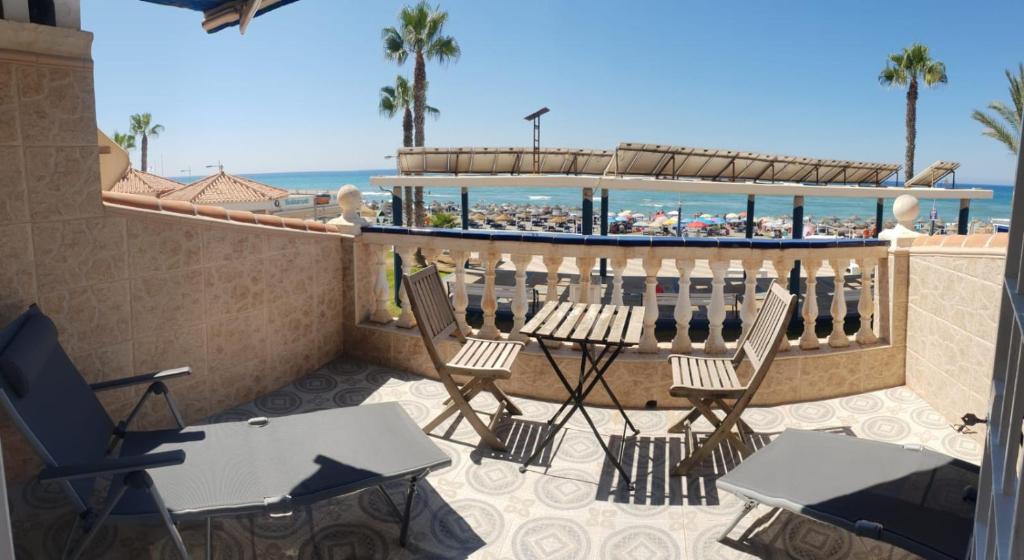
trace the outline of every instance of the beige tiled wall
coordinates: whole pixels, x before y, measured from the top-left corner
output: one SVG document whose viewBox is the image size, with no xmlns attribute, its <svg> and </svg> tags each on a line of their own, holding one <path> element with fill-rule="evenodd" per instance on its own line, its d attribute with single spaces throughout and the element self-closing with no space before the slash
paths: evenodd
<svg viewBox="0 0 1024 560">
<path fill-rule="evenodd" d="M 34 301 L 57 322 L 62 343 L 90 382 L 164 368 L 190 364 L 193 376 L 170 383 L 189 421 L 251 399 L 327 362 L 342 351 L 342 236 L 292 231 L 110 206 L 101 201 L 92 74 L 87 47 L 75 58 L 26 55 L 10 42 L 24 33 L 4 33 L 6 27 L 27 25 L 0 21 L 0 324 L 4 324 Z M 38 463 L 9 420 L 0 415 L 0 432 L 9 479 L 31 475 Z M 87 44 L 81 32 L 32 25 L 45 40 L 36 44 Z M 139 395 L 136 389 L 101 394 L 113 418 L 120 419 Z M 150 403 L 142 423 L 153 425 L 168 420 L 159 400 Z"/>
<path fill-rule="evenodd" d="M 972 412 L 983 418 L 987 414 L 994 353 L 994 344 L 1000 304 L 1000 292 L 1005 260 L 1002 250 L 977 249 L 972 253 L 967 244 L 953 252 L 947 248 L 916 244 L 910 258 L 909 292 L 907 318 L 907 385 L 953 422 L 965 413 Z"/>
</svg>

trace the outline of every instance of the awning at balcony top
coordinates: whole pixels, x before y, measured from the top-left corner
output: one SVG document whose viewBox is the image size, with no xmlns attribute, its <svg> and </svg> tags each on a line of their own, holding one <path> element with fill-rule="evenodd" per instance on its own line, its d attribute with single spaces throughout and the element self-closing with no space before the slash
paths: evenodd
<svg viewBox="0 0 1024 560">
<path fill-rule="evenodd" d="M 189 9 L 203 12 L 204 16 L 202 26 L 209 33 L 214 33 L 225 28 L 238 25 L 243 35 L 252 19 L 298 0 L 142 0 L 152 3 Z"/>
<path fill-rule="evenodd" d="M 513 175 L 528 174 L 565 175 L 599 175 L 617 177 L 648 177 L 660 179 L 690 179 L 716 181 L 751 181 L 829 184 L 867 184 L 880 185 L 897 173 L 900 168 L 898 164 L 872 163 L 844 160 L 772 155 L 728 150 L 631 143 L 622 143 L 614 150 L 542 148 L 535 153 L 539 165 L 534 166 L 535 151 L 529 147 L 492 148 L 482 147 L 434 148 L 401 148 L 398 153 L 399 171 L 404 174 L 439 173 L 458 175 L 463 174 Z"/>
<path fill-rule="evenodd" d="M 906 186 L 915 186 L 932 187 L 950 174 L 954 174 L 954 183 L 955 181 L 955 171 L 959 168 L 960 164 L 956 162 L 938 161 L 929 166 L 906 182 Z"/>
</svg>

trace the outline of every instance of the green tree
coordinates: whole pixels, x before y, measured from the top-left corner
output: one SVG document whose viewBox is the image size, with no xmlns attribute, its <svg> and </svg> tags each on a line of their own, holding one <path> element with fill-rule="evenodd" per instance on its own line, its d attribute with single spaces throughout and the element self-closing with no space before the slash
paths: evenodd
<svg viewBox="0 0 1024 560">
<path fill-rule="evenodd" d="M 113 142 L 127 152 L 136 148 L 135 140 L 135 136 L 131 134 L 114 131 L 112 138 Z"/>
<path fill-rule="evenodd" d="M 896 88 L 906 88 L 906 112 L 905 116 L 906 136 L 905 163 L 906 178 L 910 179 L 914 173 L 914 157 L 916 146 L 916 108 L 919 92 L 919 86 L 922 82 L 927 88 L 948 82 L 945 65 L 931 57 L 927 46 L 919 43 L 915 43 L 899 52 L 890 54 L 885 68 L 879 73 L 878 80 L 883 85 Z"/>
<path fill-rule="evenodd" d="M 432 6 L 424 0 L 414 5 L 403 7 L 398 16 L 399 26 L 382 28 L 382 39 L 385 58 L 402 66 L 409 57 L 414 58 L 413 94 L 414 146 L 423 146 L 425 141 L 425 117 L 427 113 L 426 95 L 427 87 L 426 64 L 428 60 L 435 61 L 443 65 L 458 59 L 462 53 L 456 40 L 451 36 L 444 34 L 444 27 L 449 15 L 437 6 Z M 416 201 L 415 224 L 421 225 L 423 213 L 423 187 L 416 187 Z"/>
<path fill-rule="evenodd" d="M 436 228 L 445 228 L 447 229 L 455 227 L 457 220 L 452 214 L 445 212 L 439 212 L 430 216 L 430 226 Z"/>
<path fill-rule="evenodd" d="M 141 170 L 145 173 L 148 169 L 148 141 L 150 137 L 157 138 L 164 130 L 164 126 L 157 124 L 152 124 L 152 117 L 150 113 L 142 113 L 130 115 L 130 130 L 133 135 L 137 136 L 141 136 Z"/>
<path fill-rule="evenodd" d="M 1024 63 L 1019 63 L 1016 75 L 1008 69 L 1004 72 L 1009 83 L 1008 87 L 1013 108 L 1000 101 L 994 101 L 988 104 L 988 108 L 993 112 L 989 113 L 979 110 L 973 111 L 972 118 L 984 126 L 982 134 L 995 139 L 1005 145 L 1014 156 L 1018 153 L 1024 116 Z"/>
<path fill-rule="evenodd" d="M 408 81 L 405 77 L 398 75 L 393 86 L 385 86 L 380 89 L 380 96 L 378 108 L 380 114 L 388 118 L 394 118 L 399 112 L 403 114 L 402 126 L 403 130 L 403 147 L 413 147 L 413 100 L 412 89 Z M 439 110 L 427 104 L 425 108 L 427 113 L 436 118 L 440 114 Z"/>
</svg>

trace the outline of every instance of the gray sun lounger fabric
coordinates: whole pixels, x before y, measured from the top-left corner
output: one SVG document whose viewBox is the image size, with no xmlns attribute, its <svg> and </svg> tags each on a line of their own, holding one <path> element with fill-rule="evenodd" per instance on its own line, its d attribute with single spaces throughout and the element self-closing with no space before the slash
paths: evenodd
<svg viewBox="0 0 1024 560">
<path fill-rule="evenodd" d="M 973 490 L 977 486 L 979 467 L 927 449 L 861 439 L 838 434 L 789 429 L 717 481 L 717 487 L 756 502 L 798 513 L 905 549 L 927 558 L 964 558 L 969 548 L 974 516 Z"/>
<path fill-rule="evenodd" d="M 184 429 L 128 433 L 121 448 L 121 457 L 179 449 L 185 451 L 186 461 L 182 464 L 153 470 L 149 473 L 174 519 L 263 511 L 282 511 L 451 465 L 451 459 L 428 438 L 397 403 L 379 403 L 346 408 L 330 409 L 266 419 L 266 423 L 241 421 L 193 426 Z M 112 514 L 136 516 L 158 513 L 147 492 L 129 490 Z"/>
</svg>

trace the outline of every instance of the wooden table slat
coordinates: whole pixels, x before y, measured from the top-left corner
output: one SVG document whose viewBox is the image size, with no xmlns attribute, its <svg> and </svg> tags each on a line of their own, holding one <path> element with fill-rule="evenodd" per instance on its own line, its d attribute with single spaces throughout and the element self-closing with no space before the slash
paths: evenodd
<svg viewBox="0 0 1024 560">
<path fill-rule="evenodd" d="M 641 334 L 643 327 L 643 320 L 645 312 L 645 308 L 641 306 L 631 307 L 631 313 L 628 326 L 623 341 L 626 344 L 639 344 Z"/>
<path fill-rule="evenodd" d="M 584 341 L 594 341 L 595 339 L 590 337 L 590 332 L 600 314 L 602 308 L 602 304 L 588 304 L 586 312 L 578 322 L 576 327 L 571 334 L 572 339 Z"/>
<path fill-rule="evenodd" d="M 628 322 L 630 308 L 626 306 L 620 306 L 616 308 L 616 313 L 608 333 L 606 339 L 609 344 L 621 344 Z"/>
<path fill-rule="evenodd" d="M 600 316 L 591 332 L 591 339 L 595 341 L 606 341 L 611 322 L 615 315 L 618 306 L 610 305 L 605 305 L 602 310 Z"/>
<path fill-rule="evenodd" d="M 577 303 L 572 306 L 571 310 L 559 328 L 554 332 L 554 337 L 565 340 L 569 338 L 580 318 L 586 310 L 588 304 L 582 303 Z"/>
<path fill-rule="evenodd" d="M 531 337 L 536 330 L 540 327 L 551 312 L 558 307 L 559 302 L 555 301 L 550 301 L 545 303 L 542 307 L 520 330 L 521 333 Z"/>
<path fill-rule="evenodd" d="M 567 316 L 573 305 L 571 302 L 563 302 L 555 310 L 550 313 L 544 323 L 536 330 L 535 335 L 544 336 L 551 336 Z"/>
</svg>

